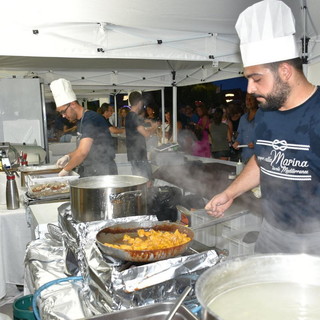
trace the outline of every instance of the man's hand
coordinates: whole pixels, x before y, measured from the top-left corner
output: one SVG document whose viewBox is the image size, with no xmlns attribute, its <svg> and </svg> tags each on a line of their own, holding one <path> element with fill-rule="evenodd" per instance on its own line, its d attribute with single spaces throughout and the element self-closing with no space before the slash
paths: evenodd
<svg viewBox="0 0 320 320">
<path fill-rule="evenodd" d="M 223 192 L 215 196 L 209 201 L 205 207 L 205 208 L 208 212 L 208 214 L 218 218 L 223 216 L 224 215 L 224 211 L 228 209 L 231 205 L 233 201 L 233 199 L 229 198 L 226 192 Z"/>
<path fill-rule="evenodd" d="M 68 171 L 64 169 L 63 169 L 59 172 L 58 176 L 60 177 L 67 176 L 69 175 L 69 171 Z"/>
<path fill-rule="evenodd" d="M 69 155 L 64 155 L 64 156 L 57 160 L 56 165 L 60 168 L 64 168 L 66 165 L 70 160 L 70 159 Z"/>
<path fill-rule="evenodd" d="M 238 145 L 239 147 L 239 142 L 237 141 L 235 141 L 232 145 L 233 148 L 237 150 L 239 150 L 239 148 Z"/>
</svg>

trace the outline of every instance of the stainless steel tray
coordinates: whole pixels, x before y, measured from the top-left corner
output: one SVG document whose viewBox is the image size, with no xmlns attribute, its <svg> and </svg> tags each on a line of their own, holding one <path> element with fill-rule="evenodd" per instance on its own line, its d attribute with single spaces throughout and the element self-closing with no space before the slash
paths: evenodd
<svg viewBox="0 0 320 320">
<path fill-rule="evenodd" d="M 139 307 L 121 311 L 118 311 L 102 315 L 99 315 L 88 319 L 101 320 L 124 320 L 128 319 L 133 320 L 165 320 L 170 311 L 174 307 L 174 302 L 164 302 L 166 303 L 161 303 Z M 184 306 L 180 306 L 172 320 L 197 320 L 199 319 Z"/>
</svg>

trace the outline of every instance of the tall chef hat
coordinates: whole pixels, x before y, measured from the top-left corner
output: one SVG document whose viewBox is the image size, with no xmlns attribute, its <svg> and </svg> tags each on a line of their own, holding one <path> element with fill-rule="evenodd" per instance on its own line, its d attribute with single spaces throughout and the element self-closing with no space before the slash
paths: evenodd
<svg viewBox="0 0 320 320">
<path fill-rule="evenodd" d="M 50 84 L 50 88 L 52 92 L 56 105 L 57 108 L 64 105 L 77 100 L 76 96 L 73 90 L 72 89 L 71 83 L 67 80 L 62 78 L 59 79 L 54 81 Z"/>
<path fill-rule="evenodd" d="M 299 53 L 295 39 L 295 20 L 290 8 L 280 0 L 263 0 L 249 7 L 240 14 L 235 27 L 240 39 L 240 49 L 244 67 L 280 61 L 286 60 L 298 57 Z"/>
</svg>

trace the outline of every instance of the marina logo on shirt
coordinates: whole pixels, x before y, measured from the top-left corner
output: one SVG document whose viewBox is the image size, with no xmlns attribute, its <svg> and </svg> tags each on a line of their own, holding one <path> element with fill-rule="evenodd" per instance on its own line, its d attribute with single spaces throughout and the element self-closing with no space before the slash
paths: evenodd
<svg viewBox="0 0 320 320">
<path fill-rule="evenodd" d="M 257 156 L 258 160 L 259 160 L 261 172 L 265 174 L 276 178 L 289 180 L 304 181 L 311 181 L 311 176 L 308 169 L 309 165 L 308 161 L 298 159 L 287 156 L 291 156 L 285 151 L 289 150 L 310 151 L 310 145 L 295 144 L 291 144 L 284 140 L 280 140 L 276 139 L 272 141 L 264 140 L 257 140 L 256 144 L 264 146 L 272 148 L 271 149 L 268 155 L 263 155 Z"/>
</svg>

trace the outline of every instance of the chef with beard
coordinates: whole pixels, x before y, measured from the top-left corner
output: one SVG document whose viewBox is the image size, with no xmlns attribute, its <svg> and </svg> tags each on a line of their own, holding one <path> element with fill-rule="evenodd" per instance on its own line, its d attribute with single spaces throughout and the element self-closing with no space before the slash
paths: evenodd
<svg viewBox="0 0 320 320">
<path fill-rule="evenodd" d="M 255 248 L 255 253 L 299 253 L 320 254 L 320 113 L 320 90 L 306 79 L 294 36 L 295 30 L 294 18 L 289 7 L 279 0 L 265 0 L 255 4 L 241 13 L 236 24 L 236 29 L 240 39 L 240 48 L 244 69 L 244 74 L 248 81 L 247 91 L 259 101 L 259 108 L 255 120 L 255 153 L 236 180 L 220 194 L 214 196 L 205 207 L 213 217 L 221 217 L 226 209 L 230 207 L 236 197 L 260 185 L 262 194 L 263 220 Z"/>
<path fill-rule="evenodd" d="M 70 81 L 62 78 L 52 82 L 50 86 L 56 105 L 56 110 L 63 117 L 67 119 L 72 123 L 77 123 L 77 148 L 71 152 L 58 159 L 57 166 L 63 169 L 59 172 L 59 176 L 64 176 L 69 175 L 70 171 L 76 169 L 81 177 L 95 176 L 100 175 L 116 175 L 118 172 L 115 160 L 115 147 L 107 124 L 104 118 L 96 112 L 83 108 L 78 102 L 75 94 L 72 88 Z"/>
</svg>

